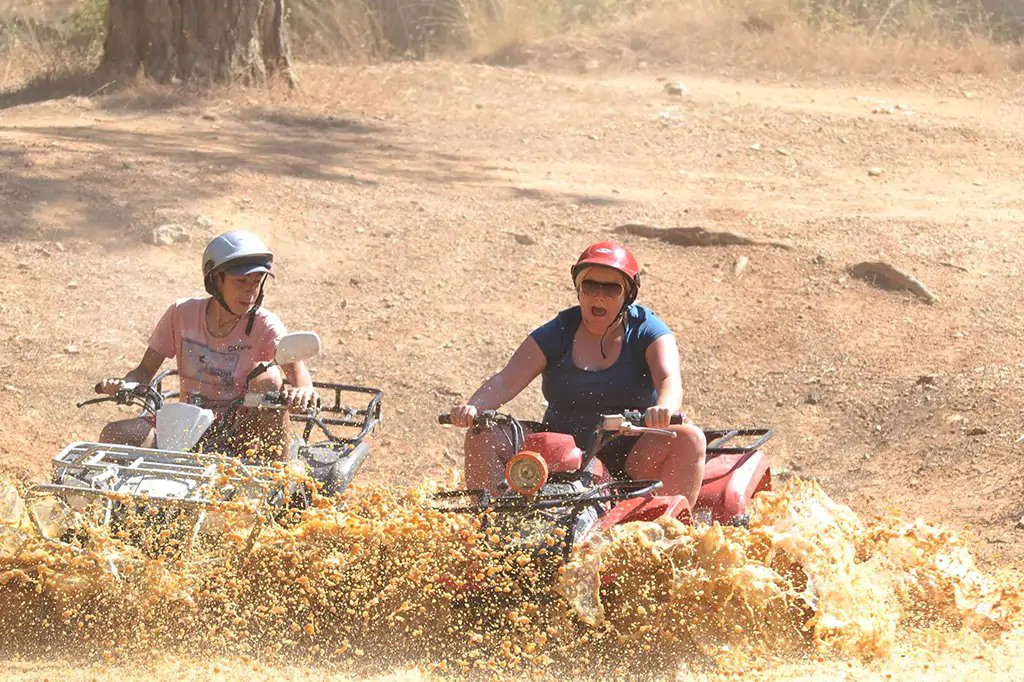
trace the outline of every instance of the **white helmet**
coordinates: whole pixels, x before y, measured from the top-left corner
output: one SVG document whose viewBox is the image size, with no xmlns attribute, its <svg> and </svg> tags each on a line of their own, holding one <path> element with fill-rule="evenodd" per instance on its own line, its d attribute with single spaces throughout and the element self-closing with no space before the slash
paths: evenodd
<svg viewBox="0 0 1024 682">
<path fill-rule="evenodd" d="M 258 236 L 249 232 L 241 231 L 229 231 L 218 236 L 209 243 L 203 253 L 202 266 L 206 291 L 215 296 L 219 295 L 215 274 L 222 272 L 237 276 L 261 272 L 271 274 L 273 253 Z"/>
</svg>

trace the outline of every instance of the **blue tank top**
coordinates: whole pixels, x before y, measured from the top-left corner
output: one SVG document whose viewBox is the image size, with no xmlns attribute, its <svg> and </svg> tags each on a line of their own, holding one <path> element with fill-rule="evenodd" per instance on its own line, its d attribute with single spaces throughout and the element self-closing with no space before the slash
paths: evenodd
<svg viewBox="0 0 1024 682">
<path fill-rule="evenodd" d="M 555 318 L 530 333 L 546 357 L 546 366 L 542 374 L 542 393 L 548 404 L 543 420 L 551 430 L 573 435 L 579 447 L 587 448 L 601 414 L 616 413 L 632 409 L 643 410 L 657 403 L 657 393 L 644 355 L 652 342 L 671 331 L 650 309 L 632 303 L 627 310 L 624 339 L 620 355 L 611 366 L 603 370 L 589 371 L 578 368 L 572 360 L 572 347 L 574 338 L 582 319 L 580 305 L 561 311 Z"/>
</svg>

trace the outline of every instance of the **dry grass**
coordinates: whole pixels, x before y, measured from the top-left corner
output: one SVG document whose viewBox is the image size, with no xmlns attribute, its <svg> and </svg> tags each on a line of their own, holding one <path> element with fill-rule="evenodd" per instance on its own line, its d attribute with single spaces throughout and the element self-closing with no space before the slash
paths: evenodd
<svg viewBox="0 0 1024 682">
<path fill-rule="evenodd" d="M 1024 30 L 1024 0 L 687 0 L 678 3 L 667 0 L 291 0 L 288 17 L 295 57 L 304 64 L 370 63 L 382 60 L 452 58 L 510 65 L 535 64 L 548 68 L 574 68 L 596 63 L 602 68 L 668 66 L 738 75 L 757 73 L 814 76 L 871 75 L 882 78 L 956 73 L 996 76 L 1024 70 L 1024 49 L 1018 41 Z M 126 84 L 105 83 L 90 76 L 102 50 L 104 0 L 0 0 L 0 89 L 17 94 L 4 99 L 8 105 L 56 96 L 108 93 Z"/>
<path fill-rule="evenodd" d="M 884 31 L 867 25 L 850 23 L 842 26 L 813 26 L 794 11 L 793 0 L 756 0 L 756 6 L 713 0 L 696 0 L 686 12 L 656 12 L 614 30 L 622 35 L 612 39 L 598 34 L 594 43 L 630 45 L 629 58 L 636 62 L 678 65 L 737 76 L 750 73 L 821 77 L 874 75 L 884 78 L 921 75 L 968 74 L 995 76 L 1019 71 L 1024 64 L 1024 49 L 1018 44 L 1000 42 L 965 27 L 957 33 L 943 33 L 930 23 Z M 770 12 L 767 2 L 775 3 Z"/>
</svg>

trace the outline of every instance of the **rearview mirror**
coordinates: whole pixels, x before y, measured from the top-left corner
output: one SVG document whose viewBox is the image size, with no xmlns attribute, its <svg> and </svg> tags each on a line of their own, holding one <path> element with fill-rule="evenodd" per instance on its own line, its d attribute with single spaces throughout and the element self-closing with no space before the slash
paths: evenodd
<svg viewBox="0 0 1024 682">
<path fill-rule="evenodd" d="M 320 338 L 315 332 L 293 332 L 282 337 L 278 345 L 274 358 L 275 364 L 282 365 L 308 360 L 316 356 L 320 350 Z"/>
</svg>

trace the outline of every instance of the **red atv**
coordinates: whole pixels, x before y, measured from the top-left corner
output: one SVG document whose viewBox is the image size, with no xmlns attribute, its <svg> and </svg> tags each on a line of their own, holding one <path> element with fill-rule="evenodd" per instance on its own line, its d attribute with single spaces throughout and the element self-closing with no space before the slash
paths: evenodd
<svg viewBox="0 0 1024 682">
<path fill-rule="evenodd" d="M 768 460 L 761 446 L 774 434 L 766 428 L 706 430 L 707 450 L 704 479 L 695 505 L 681 495 L 657 495 L 661 480 L 613 480 L 596 454 L 611 436 L 655 432 L 674 437 L 674 432 L 642 426 L 643 414 L 637 411 L 602 416 L 587 453 L 582 452 L 571 435 L 548 432 L 525 434 L 522 427 L 513 416 L 486 410 L 475 417 L 474 425 L 483 429 L 505 424 L 511 433 L 514 455 L 506 465 L 506 492 L 492 497 L 487 490 L 459 490 L 439 492 L 434 498 L 439 508 L 453 512 L 490 512 L 483 522 L 502 539 L 502 551 L 546 555 L 555 554 L 554 538 L 564 559 L 594 531 L 633 521 L 649 521 L 668 515 L 690 524 L 693 520 L 745 526 L 749 501 L 758 492 L 772 488 Z M 451 424 L 448 414 L 439 415 L 440 424 Z M 744 446 L 735 442 L 752 437 L 754 441 Z M 675 414 L 671 423 L 681 423 L 682 417 Z"/>
</svg>

